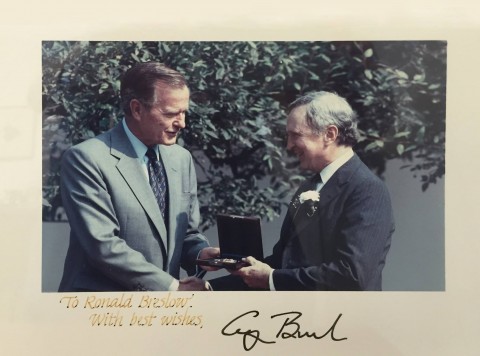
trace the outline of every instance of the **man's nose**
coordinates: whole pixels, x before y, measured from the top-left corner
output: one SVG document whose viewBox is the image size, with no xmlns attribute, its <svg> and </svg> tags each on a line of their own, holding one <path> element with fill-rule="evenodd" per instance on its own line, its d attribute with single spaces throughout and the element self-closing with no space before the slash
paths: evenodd
<svg viewBox="0 0 480 356">
<path fill-rule="evenodd" d="M 179 113 L 176 120 L 174 122 L 175 125 L 181 129 L 185 128 L 186 126 L 185 117 L 185 113 Z"/>
</svg>

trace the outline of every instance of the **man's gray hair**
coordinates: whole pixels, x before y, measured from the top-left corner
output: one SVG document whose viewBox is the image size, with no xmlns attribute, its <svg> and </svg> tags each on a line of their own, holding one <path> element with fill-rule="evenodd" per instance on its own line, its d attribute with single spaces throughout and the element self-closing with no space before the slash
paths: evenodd
<svg viewBox="0 0 480 356">
<path fill-rule="evenodd" d="M 141 62 L 136 64 L 125 73 L 121 81 L 121 104 L 124 112 L 127 116 L 131 115 L 130 104 L 131 100 L 136 99 L 148 107 L 152 107 L 157 99 L 155 96 L 155 86 L 159 81 L 174 89 L 180 89 L 184 87 L 188 87 L 185 77 L 177 71 L 168 67 L 164 63 L 153 62 Z"/>
<path fill-rule="evenodd" d="M 288 110 L 289 114 L 293 109 L 306 105 L 306 120 L 307 124 L 314 132 L 319 133 L 323 131 L 327 126 L 332 125 L 336 126 L 339 132 L 338 139 L 338 143 L 342 145 L 352 146 L 357 143 L 359 135 L 357 127 L 357 118 L 356 114 L 346 100 L 334 93 L 324 91 L 312 92 L 298 98 L 288 106 Z"/>
</svg>

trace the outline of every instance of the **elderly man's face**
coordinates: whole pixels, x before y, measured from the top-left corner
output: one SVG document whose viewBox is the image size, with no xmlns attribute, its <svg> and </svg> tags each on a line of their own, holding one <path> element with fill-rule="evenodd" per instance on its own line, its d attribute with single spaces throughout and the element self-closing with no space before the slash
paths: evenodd
<svg viewBox="0 0 480 356">
<path fill-rule="evenodd" d="M 142 108 L 139 114 L 139 138 L 145 145 L 150 146 L 157 144 L 170 145 L 175 144 L 178 135 L 181 129 L 185 128 L 185 114 L 189 106 L 189 90 L 187 87 L 179 88 L 173 88 L 163 83 L 158 82 L 155 88 L 155 96 L 156 100 L 152 107 L 147 107 L 142 104 Z"/>
<path fill-rule="evenodd" d="M 300 162 L 300 168 L 306 170 L 318 172 L 326 166 L 325 153 L 326 148 L 325 141 L 325 135 L 322 133 L 318 134 L 313 132 L 306 122 L 306 106 L 302 105 L 292 110 L 288 116 L 286 129 L 287 135 L 287 149 L 295 154 L 298 158 Z"/>
</svg>

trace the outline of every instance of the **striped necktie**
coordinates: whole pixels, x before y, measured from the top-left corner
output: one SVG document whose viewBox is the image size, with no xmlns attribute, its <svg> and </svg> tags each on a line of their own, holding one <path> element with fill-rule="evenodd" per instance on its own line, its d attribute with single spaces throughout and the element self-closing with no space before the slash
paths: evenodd
<svg viewBox="0 0 480 356">
<path fill-rule="evenodd" d="M 149 176 L 149 180 L 151 187 L 160 209 L 164 221 L 166 221 L 167 209 L 166 203 L 167 195 L 167 181 L 166 176 L 163 165 L 161 161 L 157 159 L 157 156 L 153 148 L 148 148 L 146 155 L 148 158 L 148 164 L 147 162 Z"/>
</svg>

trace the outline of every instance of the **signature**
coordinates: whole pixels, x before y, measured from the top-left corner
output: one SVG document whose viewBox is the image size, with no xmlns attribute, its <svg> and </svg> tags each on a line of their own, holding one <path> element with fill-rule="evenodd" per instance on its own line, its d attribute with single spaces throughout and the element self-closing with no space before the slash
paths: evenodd
<svg viewBox="0 0 480 356">
<path fill-rule="evenodd" d="M 240 315 L 232 320 L 222 329 L 221 334 L 225 336 L 243 335 L 243 347 L 245 351 L 251 351 L 258 342 L 265 344 L 275 344 L 277 339 L 297 339 L 308 338 L 321 339 L 329 335 L 332 341 L 342 341 L 347 339 L 346 337 L 340 338 L 336 338 L 334 334 L 337 324 L 343 314 L 339 314 L 336 319 L 327 331 L 322 334 L 317 334 L 316 332 L 306 331 L 302 330 L 298 320 L 302 315 L 302 313 L 294 311 L 277 314 L 270 316 L 271 319 L 279 318 L 283 323 L 276 334 L 275 339 L 268 340 L 262 335 L 260 330 L 246 328 L 248 329 L 243 330 L 234 324 L 240 320 L 245 321 L 249 317 L 257 318 L 261 313 L 256 310 L 252 310 Z"/>
</svg>

